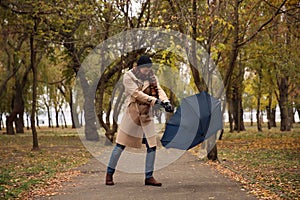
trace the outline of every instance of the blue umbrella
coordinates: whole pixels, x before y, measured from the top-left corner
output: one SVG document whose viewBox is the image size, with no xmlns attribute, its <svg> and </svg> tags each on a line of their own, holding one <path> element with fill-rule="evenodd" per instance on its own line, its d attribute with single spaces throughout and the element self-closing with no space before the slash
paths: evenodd
<svg viewBox="0 0 300 200">
<path fill-rule="evenodd" d="M 223 124 L 221 108 L 221 102 L 210 95 L 206 92 L 203 92 L 187 97 L 183 99 L 180 105 L 174 114 L 167 123 L 165 131 L 161 140 L 162 145 L 167 148 L 174 148 L 183 150 L 187 150 L 199 144 L 223 128 Z"/>
</svg>

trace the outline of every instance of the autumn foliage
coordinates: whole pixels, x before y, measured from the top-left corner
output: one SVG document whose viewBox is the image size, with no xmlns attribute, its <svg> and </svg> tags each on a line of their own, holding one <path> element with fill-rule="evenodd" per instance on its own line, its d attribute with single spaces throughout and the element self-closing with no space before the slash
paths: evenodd
<svg viewBox="0 0 300 200">
<path fill-rule="evenodd" d="M 300 127 L 297 123 L 291 132 L 281 132 L 277 129 L 261 132 L 257 132 L 254 127 L 247 127 L 247 131 L 239 133 L 227 133 L 225 132 L 222 140 L 218 141 L 219 157 L 220 163 L 207 162 L 216 169 L 221 173 L 241 183 L 244 189 L 249 191 L 262 199 L 300 199 L 300 172 L 299 165 L 300 159 L 299 155 L 300 149 Z M 193 152 L 197 154 L 197 149 Z"/>
</svg>

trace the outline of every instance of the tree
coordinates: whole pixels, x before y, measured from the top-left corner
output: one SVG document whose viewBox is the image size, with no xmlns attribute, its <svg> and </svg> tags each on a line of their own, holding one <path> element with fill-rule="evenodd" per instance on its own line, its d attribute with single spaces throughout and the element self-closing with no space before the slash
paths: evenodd
<svg viewBox="0 0 300 200">
<path fill-rule="evenodd" d="M 37 68 L 43 54 L 42 51 L 43 47 L 46 47 L 45 42 L 43 39 L 43 34 L 41 34 L 41 25 L 43 25 L 41 22 L 41 17 L 49 13 L 44 11 L 43 2 L 35 2 L 27 1 L 20 4 L 13 2 L 8 1 L 6 2 L 0 2 L 1 7 L 5 9 L 8 12 L 12 14 L 12 16 L 22 18 L 22 23 L 16 24 L 20 26 L 24 32 L 21 32 L 21 34 L 28 34 L 28 40 L 29 38 L 28 44 L 30 55 L 30 69 L 32 72 L 33 81 L 31 89 L 32 91 L 32 100 L 31 115 L 30 117 L 31 121 L 31 125 L 33 140 L 33 145 L 32 150 L 38 150 L 39 148 L 36 127 L 35 119 L 37 106 Z"/>
<path fill-rule="evenodd" d="M 34 43 L 35 37 L 37 33 L 38 23 L 39 23 L 37 18 L 33 17 L 34 22 L 34 26 L 32 31 L 30 35 L 30 58 L 31 62 L 30 65 L 33 75 L 32 94 L 32 104 L 30 122 L 31 120 L 31 126 L 33 138 L 33 145 L 32 150 L 39 150 L 39 146 L 38 141 L 36 128 L 35 121 L 36 112 L 37 98 L 37 62 L 35 45 Z"/>
<path fill-rule="evenodd" d="M 281 131 L 287 131 L 291 130 L 292 124 L 293 114 L 289 111 L 292 108 L 291 95 L 295 89 L 292 85 L 299 80 L 297 66 L 299 63 L 299 56 L 295 55 L 295 45 L 299 45 L 299 33 L 294 33 L 294 27 L 291 26 L 292 23 L 297 28 L 297 20 L 295 11 L 294 11 L 298 3 L 290 1 L 282 10 L 282 14 L 280 18 L 273 22 L 273 27 L 269 35 L 270 41 L 272 44 L 273 49 L 276 49 L 276 51 L 273 55 L 272 65 L 276 73 L 276 79 L 274 84 L 276 84 L 278 89 L 276 96 L 279 104 L 280 110 L 281 119 L 280 128 Z"/>
<path fill-rule="evenodd" d="M 11 102 L 12 107 L 11 108 L 10 113 L 7 117 L 6 124 L 7 134 L 15 134 L 13 124 L 15 121 L 16 131 L 18 133 L 24 133 L 23 127 L 24 127 L 23 117 L 24 111 L 24 97 L 23 92 L 25 89 L 27 82 L 28 75 L 30 71 L 30 67 L 26 66 L 27 64 L 27 58 L 26 60 L 27 53 L 25 49 L 28 48 L 28 43 L 25 41 L 28 40 L 27 27 L 28 24 L 24 23 L 22 26 L 19 22 L 16 22 L 15 18 L 21 18 L 21 16 L 17 15 L 10 10 L 8 10 L 2 5 L 1 9 L 5 15 L 3 16 L 5 20 L 4 24 L 2 24 L 3 44 L 4 49 L 6 54 L 7 61 L 3 63 L 7 64 L 7 70 L 8 74 L 2 83 L 1 88 L 0 96 L 4 93 L 4 88 L 6 88 L 8 81 L 14 82 L 14 85 L 9 93 L 12 95 Z"/>
<path fill-rule="evenodd" d="M 184 33 L 187 31 L 196 40 L 203 43 L 209 53 L 211 46 L 214 47 L 212 56 L 218 64 L 220 70 L 223 74 L 223 78 L 226 91 L 227 101 L 229 104 L 229 120 L 233 115 L 233 121 L 235 121 L 235 130 L 244 130 L 244 126 L 242 122 L 242 116 L 243 112 L 242 107 L 242 96 L 243 88 L 239 87 L 242 86 L 244 66 L 238 58 L 241 54 L 241 48 L 243 47 L 251 41 L 272 21 L 281 13 L 281 9 L 286 2 L 286 0 L 275 4 L 278 5 L 268 5 L 268 8 L 271 8 L 272 12 L 270 15 L 257 15 L 257 12 L 256 12 L 267 6 L 263 1 L 249 2 L 236 0 L 232 2 L 208 1 L 206 6 L 196 1 L 190 3 L 168 0 L 173 15 L 171 18 L 178 20 L 172 23 L 177 24 L 177 28 Z M 196 84 L 201 82 L 195 73 L 193 75 Z M 206 15 L 201 13 L 202 10 L 206 11 Z M 217 45 L 218 42 L 223 45 Z M 206 10 L 202 8 L 208 8 Z"/>
<path fill-rule="evenodd" d="M 46 23 L 53 34 L 57 36 L 57 42 L 63 45 L 71 59 L 70 68 L 68 74 L 72 76 L 72 71 L 76 74 L 80 81 L 81 86 L 84 88 L 83 93 L 84 98 L 85 134 L 87 140 L 98 140 L 99 138 L 96 128 L 96 120 L 94 110 L 94 97 L 95 99 L 94 89 L 97 85 L 97 83 L 90 84 L 84 71 L 78 71 L 85 57 L 89 52 L 88 50 L 92 49 L 96 46 L 95 44 L 108 38 L 110 34 L 114 34 L 111 24 L 117 19 L 118 15 L 113 16 L 115 7 L 109 2 L 90 1 L 88 2 L 84 1 L 74 2 L 70 1 L 68 2 L 63 2 L 55 7 L 54 9 L 58 11 L 59 15 L 57 15 L 55 11 L 51 19 L 46 19 Z M 101 66 L 99 70 L 101 71 Z"/>
<path fill-rule="evenodd" d="M 118 45 L 110 48 L 120 49 L 120 52 L 121 58 L 117 59 L 109 66 L 104 69 L 104 65 L 102 65 L 102 73 L 97 87 L 96 102 L 97 114 L 101 127 L 104 128 L 106 137 L 112 143 L 118 127 L 117 120 L 122 105 L 124 101 L 124 89 L 119 81 L 124 69 L 132 67 L 138 55 L 146 51 L 142 49 L 127 53 L 126 53 L 121 50 L 126 48 L 125 44 L 130 46 L 132 41 L 126 41 L 125 39 Z M 103 33 L 104 31 L 104 39 L 106 39 L 120 28 L 115 29 L 114 26 L 121 27 L 125 30 L 132 28 L 139 28 L 148 26 L 147 22 L 149 21 L 149 10 L 150 0 L 148 0 L 141 4 L 141 10 L 137 12 L 137 16 L 133 16 L 130 14 L 132 6 L 129 1 L 123 2 L 116 1 L 117 9 L 115 10 L 113 5 L 107 3 L 103 13 L 104 24 L 110 24 L 110 26 L 104 26 Z M 105 61 L 110 59 L 106 51 L 102 53 L 100 53 L 102 58 L 100 62 L 105 63 Z M 124 16 L 125 20 L 120 20 L 118 15 Z M 112 115 L 112 125 L 110 119 Z"/>
<path fill-rule="evenodd" d="M 76 2 L 70 1 L 56 2 L 40 1 L 40 8 L 39 6 L 40 13 L 47 13 L 47 15 L 40 16 L 41 22 L 43 26 L 41 32 L 44 37 L 44 40 L 55 46 L 57 45 L 62 50 L 62 46 L 65 48 L 66 52 L 70 59 L 70 63 L 68 63 L 69 70 L 65 70 L 68 79 L 71 79 L 77 72 L 81 65 L 81 61 L 87 52 L 86 49 L 93 47 L 90 36 L 94 34 L 86 34 L 87 32 L 92 33 L 91 27 L 89 23 L 95 14 L 97 8 L 95 6 L 95 1 L 80 1 Z M 88 140 L 97 140 L 98 136 L 95 125 L 95 119 L 93 116 L 85 115 L 86 125 L 86 136 Z M 81 76 L 83 84 L 88 84 L 87 80 L 84 79 L 84 76 Z M 88 98 L 88 86 L 85 94 L 83 95 Z M 86 108 L 90 105 L 91 102 L 86 101 Z"/>
</svg>

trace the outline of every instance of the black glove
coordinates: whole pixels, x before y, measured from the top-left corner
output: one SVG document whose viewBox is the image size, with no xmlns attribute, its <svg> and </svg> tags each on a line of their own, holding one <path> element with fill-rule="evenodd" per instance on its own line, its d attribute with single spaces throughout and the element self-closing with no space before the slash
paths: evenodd
<svg viewBox="0 0 300 200">
<path fill-rule="evenodd" d="M 156 99 L 155 103 L 153 107 L 154 110 L 159 110 L 163 107 L 163 103 L 160 99 Z"/>
<path fill-rule="evenodd" d="M 163 102 L 159 99 L 156 99 L 155 104 L 156 105 L 158 105 L 163 106 Z"/>
<path fill-rule="evenodd" d="M 171 102 L 162 102 L 163 106 L 164 107 L 166 112 L 173 112 L 174 111 L 173 106 L 169 103 Z"/>
</svg>

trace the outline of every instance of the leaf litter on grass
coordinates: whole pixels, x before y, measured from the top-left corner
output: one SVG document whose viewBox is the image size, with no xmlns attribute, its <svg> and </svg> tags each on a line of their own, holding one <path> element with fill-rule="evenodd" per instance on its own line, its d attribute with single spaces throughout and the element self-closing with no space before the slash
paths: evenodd
<svg viewBox="0 0 300 200">
<path fill-rule="evenodd" d="M 10 136 L 6 135 L 0 135 L 0 142 L 6 145 L 0 145 L 1 162 L 0 171 L 0 199 L 32 199 L 31 197 L 38 195 L 49 195 L 55 193 L 55 187 L 57 190 L 62 182 L 70 180 L 71 177 L 77 176 L 79 172 L 73 169 L 85 163 L 90 159 L 91 155 L 85 148 L 76 134 L 73 134 L 61 132 L 61 135 L 57 133 L 53 134 L 46 131 L 39 136 L 41 151 L 30 151 L 31 147 L 31 134 L 26 134 Z"/>
<path fill-rule="evenodd" d="M 239 182 L 252 193 L 261 199 L 300 199 L 300 171 L 299 167 L 300 161 L 300 132 L 299 128 L 292 132 L 286 133 L 269 131 L 268 133 L 259 133 L 259 136 L 255 131 L 245 132 L 245 137 L 243 138 L 241 133 L 227 133 L 223 139 L 223 140 L 217 142 L 218 148 L 218 156 L 221 162 L 220 164 L 217 163 L 207 162 L 221 173 L 226 175 Z M 193 152 L 197 154 L 198 149 Z"/>
</svg>

